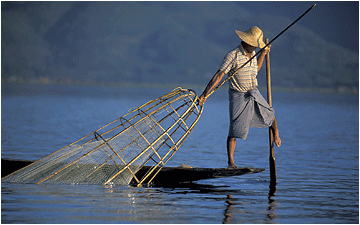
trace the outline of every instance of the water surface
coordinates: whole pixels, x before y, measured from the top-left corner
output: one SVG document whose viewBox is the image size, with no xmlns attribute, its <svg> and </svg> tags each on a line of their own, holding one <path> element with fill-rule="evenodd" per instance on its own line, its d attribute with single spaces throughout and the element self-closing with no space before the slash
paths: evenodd
<svg viewBox="0 0 360 225">
<path fill-rule="evenodd" d="M 177 187 L 164 187 L 136 188 L 127 186 L 67 185 L 2 184 L 2 223 L 359 223 L 359 125 L 358 95 L 306 93 L 288 93 L 274 92 L 273 97 L 273 105 L 275 109 L 283 147 L 275 148 L 278 183 L 275 195 L 269 195 L 268 136 L 268 129 L 251 128 L 246 141 L 238 140 L 235 156 L 235 161 L 238 166 L 265 168 L 265 172 L 234 177 L 199 181 L 194 183 Z M 128 112 L 130 108 L 139 106 L 152 99 L 167 93 L 172 90 L 164 89 L 148 89 L 72 86 L 11 85 L 2 83 L 1 158 L 37 160 L 88 134 Z M 225 167 L 227 163 L 225 142 L 228 128 L 228 103 L 226 91 L 218 90 L 206 102 L 203 114 L 193 131 L 180 149 L 168 163 L 168 166 L 179 166 L 185 164 L 195 167 Z"/>
</svg>

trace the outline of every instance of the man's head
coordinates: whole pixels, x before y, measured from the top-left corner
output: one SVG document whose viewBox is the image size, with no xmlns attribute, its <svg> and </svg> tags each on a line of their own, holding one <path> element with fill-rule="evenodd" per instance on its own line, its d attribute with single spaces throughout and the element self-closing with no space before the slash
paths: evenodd
<svg viewBox="0 0 360 225">
<path fill-rule="evenodd" d="M 265 44 L 263 40 L 263 34 L 262 30 L 255 26 L 244 32 L 239 31 L 235 30 L 235 31 L 240 38 L 247 44 L 254 47 L 261 48 L 265 47 Z"/>
<path fill-rule="evenodd" d="M 256 50 L 257 47 L 250 45 L 243 41 L 241 43 L 243 47 L 243 48 L 246 52 L 250 53 Z"/>
</svg>

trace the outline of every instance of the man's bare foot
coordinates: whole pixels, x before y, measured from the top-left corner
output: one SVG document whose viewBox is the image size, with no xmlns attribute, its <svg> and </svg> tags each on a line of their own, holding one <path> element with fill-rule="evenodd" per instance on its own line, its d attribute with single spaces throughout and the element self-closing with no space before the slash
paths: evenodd
<svg viewBox="0 0 360 225">
<path fill-rule="evenodd" d="M 238 167 L 234 164 L 228 164 L 228 167 L 226 168 L 231 169 L 237 169 Z"/>
<path fill-rule="evenodd" d="M 277 123 L 276 118 L 275 118 L 271 126 L 272 129 L 271 129 L 274 135 L 274 142 L 277 147 L 280 147 L 281 145 L 281 140 L 279 135 L 279 131 L 277 127 Z"/>
<path fill-rule="evenodd" d="M 281 140 L 278 133 L 274 135 L 274 142 L 277 147 L 280 147 L 281 145 Z"/>
</svg>

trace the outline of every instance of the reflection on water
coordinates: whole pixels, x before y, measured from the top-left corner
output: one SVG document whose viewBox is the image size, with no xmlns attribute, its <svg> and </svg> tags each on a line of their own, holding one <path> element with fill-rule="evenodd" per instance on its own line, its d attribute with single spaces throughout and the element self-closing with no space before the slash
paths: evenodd
<svg viewBox="0 0 360 225">
<path fill-rule="evenodd" d="M 276 212 L 276 208 L 277 204 L 275 200 L 275 194 L 277 190 L 276 185 L 272 184 L 270 184 L 269 189 L 268 199 L 268 203 L 269 205 L 267 210 L 268 214 L 267 215 L 267 222 L 272 220 L 277 219 Z"/>
<path fill-rule="evenodd" d="M 277 185 L 270 185 L 269 190 L 268 201 L 267 214 L 266 219 L 262 222 L 265 223 L 271 223 L 272 220 L 277 219 L 276 212 L 276 206 L 278 205 L 275 200 L 276 186 Z M 234 207 L 238 204 L 234 198 L 233 199 L 233 195 L 227 195 L 226 202 L 225 200 L 226 206 L 226 207 L 224 211 L 224 218 L 222 223 L 225 224 L 232 223 L 231 218 L 232 220 L 233 215 L 233 211 Z"/>
<path fill-rule="evenodd" d="M 226 204 L 227 204 L 226 208 L 224 212 L 224 217 L 223 224 L 231 223 L 232 213 L 233 208 L 236 203 L 236 202 L 231 200 L 233 197 L 233 195 L 227 195 L 227 197 Z"/>
<path fill-rule="evenodd" d="M 233 223 L 239 220 L 239 213 L 244 217 L 252 218 L 249 222 L 270 222 L 274 216 L 274 201 L 270 202 L 268 206 L 264 203 L 262 211 L 268 210 L 268 216 L 262 220 L 252 215 L 254 204 L 251 194 L 246 191 L 232 189 L 228 186 L 217 186 L 210 184 L 198 184 L 194 183 L 184 184 L 177 187 L 153 188 L 136 188 L 128 186 L 121 187 L 94 185 L 44 185 L 3 183 L 2 188 L 2 212 L 2 223 L 9 223 L 169 223 L 205 223 L 214 222 Z M 231 220 L 235 217 L 235 221 Z"/>
</svg>

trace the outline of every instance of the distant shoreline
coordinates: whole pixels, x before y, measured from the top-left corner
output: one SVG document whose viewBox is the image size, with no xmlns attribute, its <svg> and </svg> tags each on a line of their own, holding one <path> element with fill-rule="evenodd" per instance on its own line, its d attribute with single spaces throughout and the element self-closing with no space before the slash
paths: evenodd
<svg viewBox="0 0 360 225">
<path fill-rule="evenodd" d="M 42 78 L 37 79 L 33 79 L 29 80 L 21 79 L 14 80 L 4 79 L 1 80 L 2 85 L 7 84 L 32 85 L 48 85 L 81 86 L 87 86 L 110 87 L 116 87 L 139 88 L 153 88 L 157 89 L 162 88 L 173 88 L 180 87 L 197 90 L 201 90 L 205 88 L 207 84 L 201 85 L 197 84 L 175 83 L 145 83 L 123 82 L 98 82 L 92 81 L 70 80 L 53 80 Z M 272 86 L 272 91 L 277 92 L 293 92 L 297 93 L 301 92 L 310 93 L 328 93 L 351 94 L 359 94 L 358 88 L 350 87 L 346 86 L 332 87 L 309 87 L 305 88 L 299 87 L 282 87 Z M 266 87 L 260 86 L 257 88 L 261 91 L 266 91 Z M 228 86 L 225 85 L 219 89 L 222 90 L 227 90 Z"/>
</svg>

